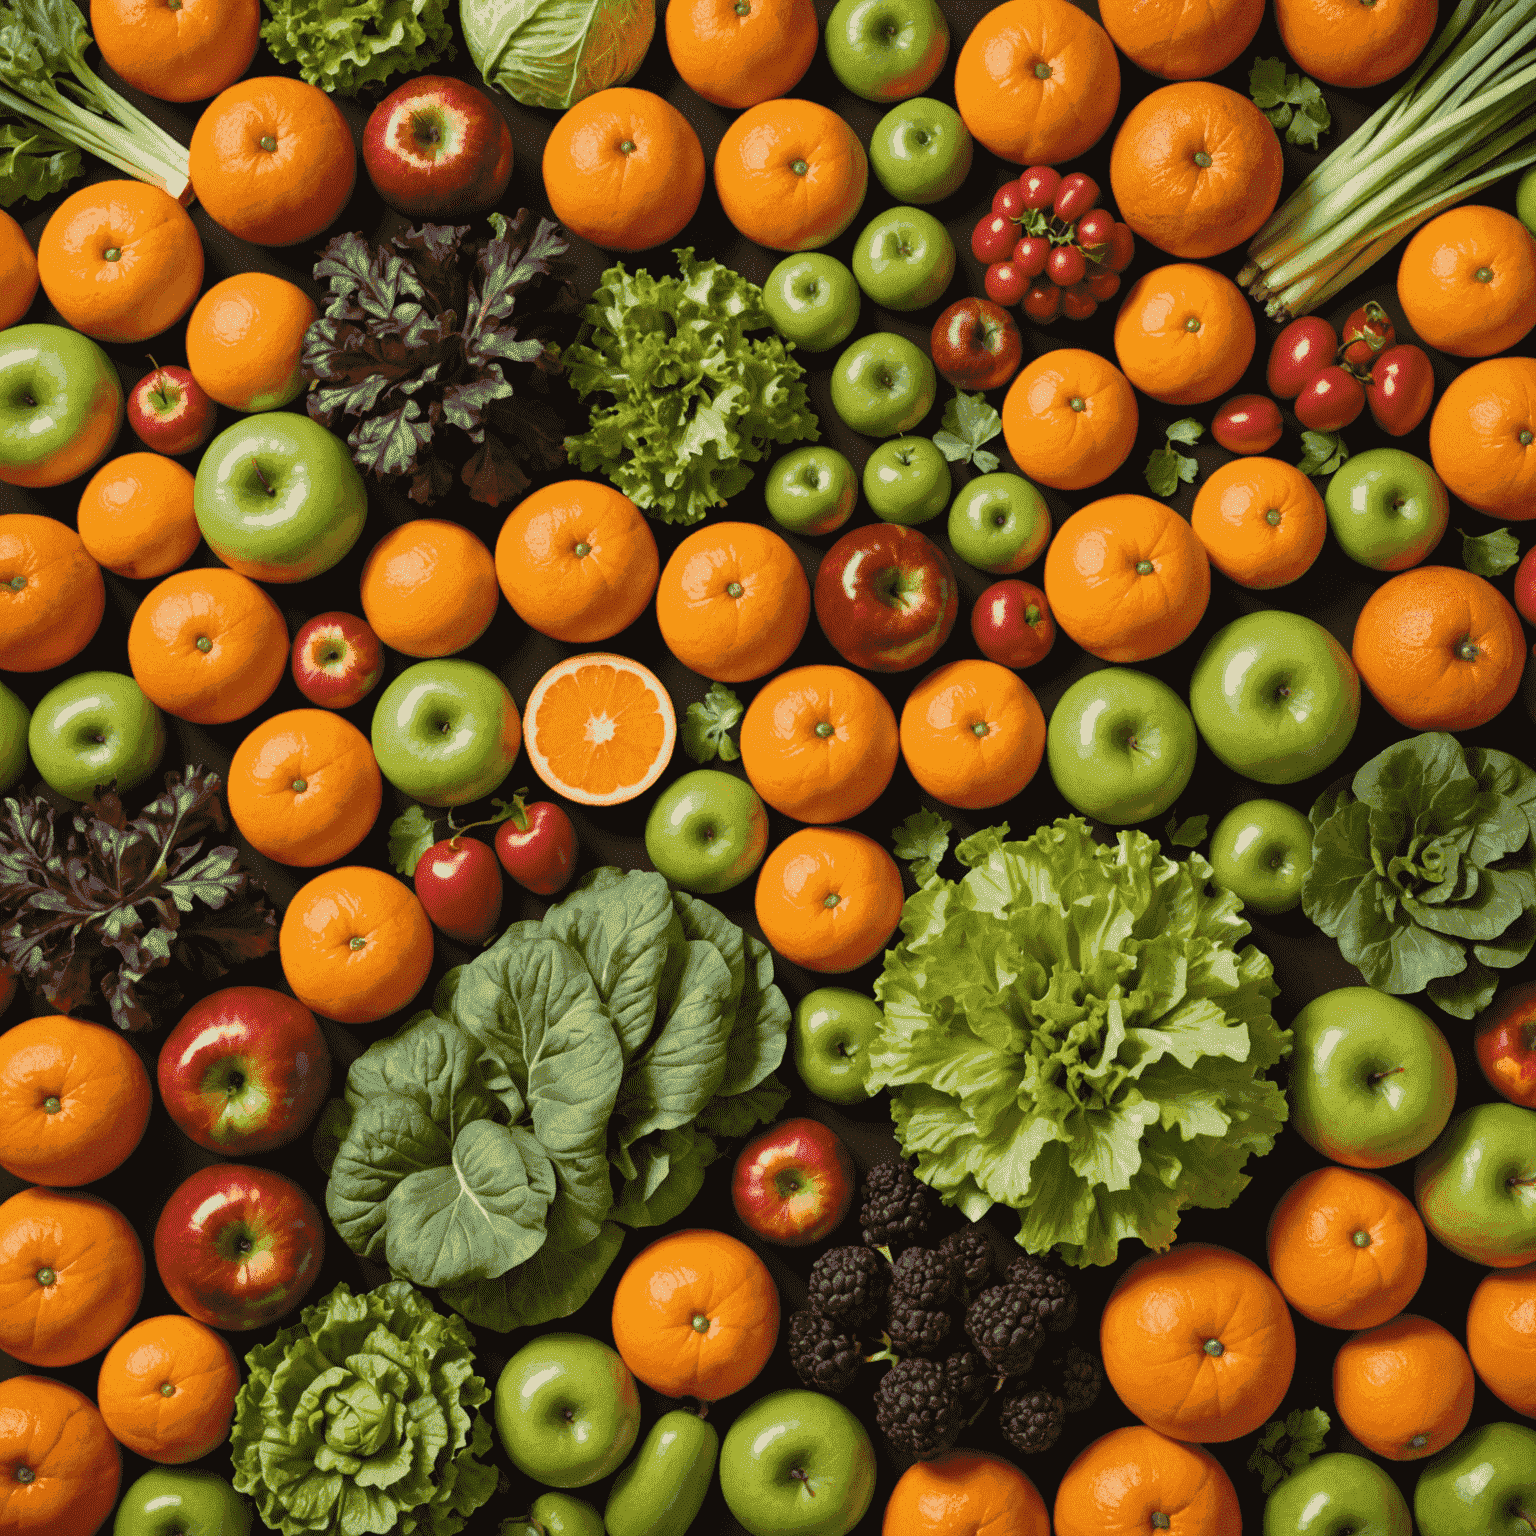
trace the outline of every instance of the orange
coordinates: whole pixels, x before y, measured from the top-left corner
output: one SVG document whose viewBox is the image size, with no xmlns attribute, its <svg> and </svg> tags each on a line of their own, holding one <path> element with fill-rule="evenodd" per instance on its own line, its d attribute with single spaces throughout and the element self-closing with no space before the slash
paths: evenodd
<svg viewBox="0 0 1536 1536">
<path fill-rule="evenodd" d="M 894 933 L 901 916 L 903 897 L 901 875 L 891 855 L 870 837 L 848 829 L 808 828 L 795 832 L 770 852 L 760 871 L 755 898 L 756 919 L 770 945 L 789 962 L 819 973 L 841 973 L 854 970 L 878 956 Z"/>
<path fill-rule="evenodd" d="M 284 246 L 311 240 L 335 220 L 351 196 L 356 177 L 356 151 L 345 118 L 324 91 L 303 82 L 281 76 L 247 78 L 221 92 L 198 118 L 190 144 L 190 173 L 194 189 L 210 218 L 237 237 L 259 245 Z"/>
<path fill-rule="evenodd" d="M 104 1349 L 129 1324 L 141 1298 L 144 1280 L 144 1254 L 132 1226 L 114 1206 L 89 1194 L 40 1187 L 23 1190 L 0 1205 L 0 1348 L 22 1363 L 49 1368 L 75 1365 Z"/>
<path fill-rule="evenodd" d="M 1248 240 L 1263 225 L 1278 202 L 1283 169 L 1283 154 L 1274 130 L 1261 111 L 1246 97 L 1215 83 L 1189 81 L 1161 87 L 1137 103 L 1123 121 L 1111 151 L 1110 172 L 1113 195 L 1121 218 L 1135 233 L 1173 256 L 1201 260 L 1228 251 Z"/>
<path fill-rule="evenodd" d="M 1151 1532 L 1166 1531 L 1171 1536 L 1236 1536 L 1241 1529 L 1241 1513 L 1236 1491 L 1227 1473 L 1209 1452 L 1196 1445 L 1182 1444 L 1141 1425 L 1117 1429 L 1090 1444 L 1069 1466 L 1058 1488 L 1054 1510 L 1055 1536 L 1150 1536 Z"/>
<path fill-rule="evenodd" d="M 1490 1270 L 1479 1283 L 1469 1308 L 1466 1329 L 1469 1355 L 1477 1373 L 1489 1390 L 1515 1412 L 1536 1419 L 1536 1263 L 1518 1268 Z"/>
<path fill-rule="evenodd" d="M 233 756 L 227 780 L 229 810 L 242 835 L 260 854 L 286 865 L 310 867 L 331 863 L 351 852 L 369 833 L 382 805 L 382 778 L 369 741 L 355 726 L 330 710 L 305 708 L 281 713 L 262 722 L 243 740 Z"/>
<path fill-rule="evenodd" d="M 38 264 L 44 291 L 67 324 L 98 341 L 129 343 L 155 337 L 181 320 L 192 306 L 202 282 L 204 257 L 200 239 L 186 210 L 165 191 L 137 180 L 116 180 L 92 184 L 71 195 L 52 214 L 39 241 Z"/>
<path fill-rule="evenodd" d="M 373 1023 L 407 1006 L 424 985 L 434 957 L 431 922 L 415 893 L 394 876 L 368 867 L 348 866 L 318 875 L 300 889 L 290 903 L 279 932 L 279 952 L 284 975 L 295 996 L 314 1012 L 342 1023 Z"/>
<path fill-rule="evenodd" d="M 1210 570 L 1205 548 L 1190 525 L 1165 504 L 1142 495 L 1124 494 L 1097 500 L 1068 518 L 1047 550 L 1043 584 L 1057 624 L 1089 653 L 1113 662 L 1138 662 L 1162 655 L 1187 639 L 1202 618 L 1210 596 Z"/>
<path fill-rule="evenodd" d="M 1291 464 L 1261 455 L 1234 459 L 1213 472 L 1197 490 L 1190 523 L 1214 567 L 1231 580 L 1249 589 L 1268 590 L 1296 581 L 1309 570 L 1322 550 L 1327 530 L 1326 506 L 1313 481 Z"/>
<path fill-rule="evenodd" d="M 967 659 L 940 667 L 923 679 L 909 694 L 899 722 L 902 757 L 921 788 L 940 802 L 964 809 L 985 809 L 1002 804 L 1024 790 L 1039 768 L 1045 748 L 1047 723 L 1031 689 L 1013 672 L 989 660 Z"/>
<path fill-rule="evenodd" d="M 252 64 L 259 38 L 261 15 L 259 0 L 180 0 L 174 7 L 161 0 L 91 0 L 90 15 L 91 31 L 106 63 L 128 84 L 150 96 L 177 103 L 205 100 L 237 81 Z"/>
<path fill-rule="evenodd" d="M 1468 505 L 1495 518 L 1518 522 L 1536 518 L 1536 358 L 1510 356 L 1479 363 L 1462 372 L 1447 386 L 1431 418 L 1429 441 L 1434 467 L 1452 494 Z"/>
<path fill-rule="evenodd" d="M 591 644 L 612 638 L 643 614 L 658 584 L 659 558 L 655 538 L 644 515 L 632 500 L 603 482 L 572 479 L 547 486 L 524 499 L 505 519 L 495 548 L 495 568 L 501 590 L 521 619 L 535 630 L 568 644 Z"/>
<path fill-rule="evenodd" d="M 781 252 L 819 249 L 838 237 L 852 222 L 862 206 L 868 183 L 868 160 L 861 141 L 846 121 L 829 108 L 808 100 L 783 98 L 762 102 L 742 113 L 728 128 L 715 154 L 714 183 L 724 214 L 741 234 L 758 244 Z"/>
<path fill-rule="evenodd" d="M 819 28 L 812 0 L 671 0 L 666 9 L 665 34 L 672 62 L 685 83 L 702 99 L 726 108 L 739 109 L 787 94 L 801 79 L 816 53 Z"/>
<path fill-rule="evenodd" d="M 714 1230 L 684 1230 L 650 1244 L 629 1264 L 618 1284 L 612 1307 L 612 1332 L 618 1352 L 635 1378 L 665 1396 L 714 1402 L 741 1391 L 757 1377 L 771 1356 L 778 1337 L 780 1314 L 777 1287 L 765 1264 L 746 1244 Z"/>
<path fill-rule="evenodd" d="M 1268 1229 L 1268 1258 L 1271 1274 L 1290 1305 L 1312 1321 L 1330 1328 L 1368 1329 L 1396 1317 L 1412 1299 L 1424 1278 L 1427 1260 L 1427 1233 L 1414 1204 L 1380 1176 L 1348 1168 L 1327 1167 L 1303 1176 L 1288 1189 L 1275 1208 Z"/>
<path fill-rule="evenodd" d="M 118 1338 L 104 1358 L 98 1377 L 97 1400 L 106 1425 L 116 1439 L 134 1453 L 160 1463 L 177 1464 L 194 1461 L 212 1452 L 228 1438 L 241 1377 L 231 1346 L 208 1326 L 180 1313 L 144 1319 Z"/>
<path fill-rule="evenodd" d="M 1488 206 L 1465 205 L 1448 210 L 1419 229 L 1405 247 L 1398 270 L 1397 293 L 1408 323 L 1422 342 L 1452 356 L 1484 358 L 1519 344 L 1536 326 L 1536 238 L 1512 214 Z"/>
<path fill-rule="evenodd" d="M 30 308 L 39 286 L 37 258 L 21 226 L 7 213 L 0 211 L 0 330 L 19 323 Z"/>
<path fill-rule="evenodd" d="M 17 1177 L 37 1183 L 70 1187 L 90 1184 L 117 1169 L 137 1147 L 147 1126 L 152 1103 L 150 1078 L 140 1058 L 117 1029 L 61 1016 L 44 1016 L 19 1022 L 0 1036 L 0 1166 Z"/>
<path fill-rule="evenodd" d="M 120 576 L 136 580 L 163 577 L 186 563 L 202 538 L 193 510 L 194 475 L 175 460 L 152 452 L 132 452 L 109 461 L 96 472 L 81 495 L 77 513 L 77 528 L 87 553 L 102 566 Z"/>
<path fill-rule="evenodd" d="M 0 514 L 0 671 L 35 672 L 49 670 L 72 660 L 93 638 L 105 611 L 105 588 L 99 565 L 91 558 L 78 534 L 54 518 L 28 513 Z"/>
<path fill-rule="evenodd" d="M 491 552 L 476 535 L 456 522 L 423 518 L 396 527 L 379 540 L 365 562 L 360 580 L 361 601 L 366 620 L 386 646 L 414 658 L 441 658 L 464 650 L 486 632 L 498 605 L 497 575 Z"/>
<path fill-rule="evenodd" d="M 1100 21 L 1120 51 L 1144 71 L 1168 80 L 1206 78 L 1219 72 L 1239 59 L 1251 43 L 1264 16 L 1264 0 L 1204 0 L 1196 5 L 1187 0 L 1099 0 Z"/>
<path fill-rule="evenodd" d="M 758 524 L 730 522 L 713 524 L 688 536 L 668 560 L 655 595 L 661 637 L 679 661 L 704 677 L 725 682 L 749 681 L 777 671 L 797 648 L 808 624 L 811 604 L 810 586 L 797 556 L 781 537 Z"/>
<path fill-rule="evenodd" d="M 1256 347 L 1256 327 L 1248 299 L 1230 278 L 1201 265 L 1182 263 L 1161 267 L 1137 280 L 1123 301 L 1115 323 L 1114 342 L 1119 366 L 1133 386 L 1159 402 L 1181 405 L 1201 404 L 1230 392 L 1246 372 Z"/>
<path fill-rule="evenodd" d="M 961 116 L 974 138 L 1001 158 L 1021 165 L 1056 164 L 1081 157 L 1107 130 L 1119 103 L 1120 73 L 1114 47 L 1104 29 L 1081 9 L 1065 0 L 1007 0 L 986 13 L 971 31 L 956 60 L 955 101 Z"/>
<path fill-rule="evenodd" d="M 678 109 L 652 92 L 632 87 L 610 87 L 578 101 L 561 115 L 545 142 L 542 165 L 545 192 L 556 218 L 577 236 L 603 248 L 628 252 L 647 250 L 672 240 L 687 224 L 699 207 L 705 180 L 705 159 L 696 131 Z"/>
<path fill-rule="evenodd" d="M 1320 82 L 1360 89 L 1378 85 L 1405 70 L 1415 61 L 1433 36 L 1437 17 L 1437 0 L 1342 0 L 1275 0 L 1275 17 L 1286 49 L 1301 70 Z"/>
<path fill-rule="evenodd" d="M 1058 490 L 1079 490 L 1102 482 L 1125 462 L 1135 441 L 1139 413 L 1130 383 L 1114 366 L 1093 352 L 1063 347 L 1035 359 L 1016 376 L 1005 397 L 1001 414 L 1006 445 L 1024 476 Z"/>
<path fill-rule="evenodd" d="M 283 676 L 288 660 L 288 635 L 283 617 L 272 598 L 251 579 L 229 569 L 209 568 L 174 573 L 152 589 L 136 610 L 128 636 L 128 657 L 133 675 L 148 698 L 168 713 L 196 724 L 223 724 L 245 717 L 267 701 Z"/>
<path fill-rule="evenodd" d="M 1050 1536 L 1050 1518 L 1043 1500 L 1028 1476 L 1002 1458 L 968 1450 L 952 1450 L 910 1465 L 898 1481 L 885 1508 L 882 1536 Z"/>
<path fill-rule="evenodd" d="M 676 717 L 669 695 L 655 674 L 639 663 L 619 654 L 589 653 L 569 658 L 543 674 L 528 697 L 523 723 L 524 741 L 535 772 L 552 790 L 583 805 L 614 805 L 630 801 L 652 787 L 670 761 L 676 740 Z"/>
<path fill-rule="evenodd" d="M 1406 1313 L 1389 1322 L 1351 1336 L 1338 1351 L 1332 1371 L 1335 1406 L 1345 1428 L 1371 1452 L 1394 1461 L 1418 1460 L 1436 1454 L 1459 1435 L 1470 1419 L 1475 1389 L 1474 1370 L 1464 1348 L 1446 1328 L 1426 1318 Z"/>
<path fill-rule="evenodd" d="M 0 1383 L 0 1532 L 22 1536 L 96 1536 L 111 1515 L 121 1481 L 121 1452 L 93 1403 L 75 1389 L 41 1376 L 16 1376 Z"/>
<path fill-rule="evenodd" d="M 1418 731 L 1469 731 L 1491 720 L 1509 704 L 1519 687 L 1527 650 L 1518 615 L 1505 597 L 1485 579 L 1462 569 L 1424 565 L 1395 575 L 1370 595 L 1356 622 L 1351 652 L 1362 681 L 1385 710 L 1401 724 Z"/>
<path fill-rule="evenodd" d="M 199 386 L 216 402 L 242 412 L 274 411 L 294 400 L 302 392 L 301 353 L 305 333 L 320 313 L 310 296 L 290 281 L 261 272 L 244 272 L 215 284 L 199 299 L 189 319 L 186 340 L 188 367 Z"/>
<path fill-rule="evenodd" d="M 1134 1263 L 1117 1284 L 1101 1316 L 1101 1350 L 1108 1379 L 1126 1407 L 1152 1429 L 1173 1439 L 1200 1443 L 1225 1442 L 1252 1433 L 1271 1417 L 1289 1388 L 1297 1354 L 1294 1331 L 1283 1295 L 1265 1273 L 1244 1256 L 1213 1244 L 1182 1244 Z"/>
</svg>

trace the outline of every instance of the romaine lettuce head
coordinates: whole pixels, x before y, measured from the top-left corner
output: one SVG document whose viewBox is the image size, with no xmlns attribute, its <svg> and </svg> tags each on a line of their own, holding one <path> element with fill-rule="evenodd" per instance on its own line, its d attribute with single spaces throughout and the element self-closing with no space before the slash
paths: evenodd
<svg viewBox="0 0 1536 1536">
<path fill-rule="evenodd" d="M 524 105 L 562 110 L 602 89 L 623 84 L 636 73 L 655 35 L 655 0 L 460 0 L 460 19 L 471 56 L 488 84 L 498 86 Z"/>
</svg>

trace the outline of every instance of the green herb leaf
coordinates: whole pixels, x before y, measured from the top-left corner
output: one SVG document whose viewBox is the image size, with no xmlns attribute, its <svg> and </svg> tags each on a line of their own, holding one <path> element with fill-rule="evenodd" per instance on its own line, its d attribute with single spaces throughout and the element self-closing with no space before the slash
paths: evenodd
<svg viewBox="0 0 1536 1536">
<path fill-rule="evenodd" d="M 989 473 L 996 469 L 1000 461 L 997 455 L 985 450 L 981 446 L 999 435 L 1002 429 L 1001 417 L 982 392 L 970 394 L 957 389 L 956 395 L 945 406 L 942 428 L 932 439 L 949 462 L 971 462 L 981 473 Z"/>
<path fill-rule="evenodd" d="M 1249 74 L 1250 96 L 1279 133 L 1283 132 L 1288 143 L 1316 148 L 1321 134 L 1331 125 L 1331 118 L 1319 87 L 1308 77 L 1287 71 L 1283 62 L 1275 58 L 1256 58 Z"/>
<path fill-rule="evenodd" d="M 1193 483 L 1198 475 L 1198 460 L 1179 453 L 1173 444 L 1194 445 L 1204 434 L 1205 428 L 1194 418 L 1184 418 L 1172 424 L 1166 434 L 1164 447 L 1154 450 L 1149 456 L 1145 470 L 1145 480 L 1154 495 L 1165 498 L 1174 495 L 1180 483 Z"/>
<path fill-rule="evenodd" d="M 1337 432 L 1302 431 L 1303 459 L 1296 465 L 1306 476 L 1315 477 L 1330 475 L 1337 471 L 1350 456 L 1348 448 L 1341 434 Z"/>
<path fill-rule="evenodd" d="M 1508 528 L 1500 528 L 1490 533 L 1473 537 L 1461 530 L 1463 564 L 1467 571 L 1487 578 L 1495 578 L 1519 563 L 1520 555 L 1518 542 Z"/>
<path fill-rule="evenodd" d="M 1170 817 L 1166 827 L 1167 835 L 1171 844 L 1176 847 L 1195 848 L 1206 838 L 1210 818 L 1204 814 L 1192 816 L 1180 822 L 1176 815 Z"/>
<path fill-rule="evenodd" d="M 434 824 L 420 805 L 413 804 L 391 822 L 388 835 L 387 856 L 392 869 L 407 879 L 412 878 L 419 861 L 438 839 Z"/>
<path fill-rule="evenodd" d="M 262 24 L 261 37 L 279 63 L 298 64 L 303 80 L 328 92 L 349 96 L 400 73 L 415 75 L 430 72 L 433 65 L 455 58 L 452 28 L 447 16 L 445 0 L 264 0 L 271 19 Z"/>
<path fill-rule="evenodd" d="M 1300 1469 L 1323 1450 L 1331 1424 L 1329 1416 L 1319 1408 L 1294 1410 L 1283 1421 L 1270 1421 L 1259 1432 L 1255 1448 L 1247 1463 L 1247 1469 L 1260 1477 L 1262 1493 L 1268 1494 L 1291 1473 Z"/>
<path fill-rule="evenodd" d="M 1286 66 L 1279 58 L 1256 58 L 1250 70 L 1249 81 L 1250 96 L 1261 110 L 1267 111 L 1288 101 Z"/>
<path fill-rule="evenodd" d="M 1198 442 L 1204 435 L 1206 428 L 1195 418 L 1186 418 L 1175 422 L 1167 430 L 1166 437 L 1168 442 L 1192 445 Z"/>
<path fill-rule="evenodd" d="M 914 877 L 921 886 L 933 877 L 949 846 L 952 824 L 925 806 L 909 815 L 892 833 L 896 857 L 911 864 Z"/>
<path fill-rule="evenodd" d="M 701 764 L 712 761 L 717 755 L 723 763 L 739 759 L 739 749 L 729 733 L 740 721 L 744 713 L 744 707 L 731 689 L 723 683 L 713 682 L 703 701 L 690 704 L 686 711 L 680 735 L 683 748 L 690 758 Z"/>
</svg>

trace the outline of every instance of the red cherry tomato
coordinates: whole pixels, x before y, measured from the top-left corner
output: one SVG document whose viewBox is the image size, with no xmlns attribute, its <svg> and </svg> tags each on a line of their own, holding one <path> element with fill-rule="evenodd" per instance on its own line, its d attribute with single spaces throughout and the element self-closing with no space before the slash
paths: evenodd
<svg viewBox="0 0 1536 1536">
<path fill-rule="evenodd" d="M 1004 259 L 1012 249 L 1018 237 L 1018 228 L 1005 214 L 991 213 L 978 222 L 972 236 L 972 251 L 977 261 L 989 263 Z"/>
<path fill-rule="evenodd" d="M 1098 303 L 1087 287 L 1086 283 L 1080 283 L 1072 287 L 1063 289 L 1061 303 L 1062 313 L 1069 319 L 1076 321 L 1087 320 L 1097 311 Z"/>
<path fill-rule="evenodd" d="M 984 277 L 984 287 L 987 295 L 993 302 L 1006 307 L 1017 305 L 1024 296 L 1029 281 L 1010 259 L 989 264 Z"/>
<path fill-rule="evenodd" d="M 431 921 L 447 936 L 477 946 L 487 938 L 499 920 L 503 894 L 501 871 L 490 847 L 477 839 L 459 835 L 436 843 L 419 859 L 414 874 L 414 888 Z"/>
<path fill-rule="evenodd" d="M 971 627 L 974 640 L 984 656 L 1002 666 L 1019 669 L 1031 666 L 1044 659 L 1054 643 L 1056 628 L 1045 594 L 1035 585 L 1016 579 L 1006 579 L 994 583 L 983 592 L 971 611 Z"/>
<path fill-rule="evenodd" d="M 1013 250 L 1011 259 L 1013 264 L 1027 280 L 1032 281 L 1045 271 L 1052 249 L 1048 239 L 1043 236 L 1025 236 L 1018 241 Z"/>
<path fill-rule="evenodd" d="M 1023 192 L 1020 182 L 1016 179 L 1003 184 L 994 194 L 991 205 L 991 212 L 1002 214 L 1016 221 L 1024 211 Z"/>
<path fill-rule="evenodd" d="M 575 872 L 577 853 L 577 837 L 569 816 L 562 807 L 553 802 L 535 802 L 523 808 L 527 826 L 520 828 L 515 817 L 504 822 L 497 828 L 495 850 L 503 868 L 520 885 L 537 895 L 550 896 L 563 889 Z"/>
<path fill-rule="evenodd" d="M 1108 209 L 1096 207 L 1083 215 L 1075 224 L 1075 242 L 1087 252 L 1106 253 L 1117 220 Z"/>
<path fill-rule="evenodd" d="M 1536 544 L 1525 554 L 1516 569 L 1513 586 L 1513 596 L 1514 606 L 1526 622 L 1536 625 Z"/>
<path fill-rule="evenodd" d="M 1076 172 L 1062 178 L 1051 207 L 1055 216 L 1068 224 L 1074 224 L 1098 203 L 1100 192 L 1098 183 L 1084 173 Z"/>
<path fill-rule="evenodd" d="M 1026 168 L 1018 179 L 1021 188 L 1024 209 L 1036 211 L 1048 209 L 1052 206 L 1062 179 L 1059 172 L 1049 165 Z"/>
<path fill-rule="evenodd" d="M 1338 349 L 1338 340 L 1331 325 L 1321 317 L 1307 316 L 1288 324 L 1275 340 L 1268 362 L 1267 383 L 1270 393 L 1278 399 L 1289 400 L 1297 398 L 1310 381 L 1324 369 L 1334 364 Z"/>
<path fill-rule="evenodd" d="M 1048 325 L 1057 318 L 1061 310 L 1062 290 L 1047 280 L 1036 280 L 1023 296 L 1023 308 L 1028 318 L 1036 324 Z"/>
<path fill-rule="evenodd" d="M 1365 408 L 1366 396 L 1364 387 L 1359 380 L 1341 366 L 1331 364 L 1312 377 L 1295 400 L 1294 412 L 1303 426 L 1315 431 L 1337 431 L 1353 423 Z"/>
<path fill-rule="evenodd" d="M 1431 361 L 1423 349 L 1411 344 L 1401 344 L 1382 352 L 1374 362 L 1367 391 L 1367 402 L 1376 425 L 1389 435 L 1400 437 L 1417 428 L 1428 413 L 1434 398 L 1434 376 Z"/>
<path fill-rule="evenodd" d="M 1342 350 L 1339 361 L 1357 370 L 1368 370 L 1378 357 L 1394 346 L 1396 341 L 1394 324 L 1384 309 L 1374 301 L 1369 301 L 1349 316 L 1341 332 Z"/>
<path fill-rule="evenodd" d="M 1121 279 L 1117 274 L 1110 272 L 1096 272 L 1086 278 L 1086 288 L 1096 301 L 1103 303 L 1115 296 L 1121 285 Z"/>
<path fill-rule="evenodd" d="M 1082 281 L 1086 274 L 1086 259 L 1082 251 L 1073 245 L 1060 245 L 1051 250 L 1046 266 L 1046 272 L 1051 281 L 1063 288 L 1070 288 Z"/>
<path fill-rule="evenodd" d="M 1135 253 L 1135 238 L 1128 225 L 1117 222 L 1113 226 L 1108 244 L 1108 251 L 1099 258 L 1102 265 L 1108 272 L 1120 274 L 1130 265 Z"/>
<path fill-rule="evenodd" d="M 1283 419 L 1279 406 L 1266 395 L 1246 394 L 1229 398 L 1216 411 L 1212 424 L 1212 434 L 1218 444 L 1230 452 L 1241 455 L 1265 453 L 1277 443 L 1283 431 Z"/>
</svg>

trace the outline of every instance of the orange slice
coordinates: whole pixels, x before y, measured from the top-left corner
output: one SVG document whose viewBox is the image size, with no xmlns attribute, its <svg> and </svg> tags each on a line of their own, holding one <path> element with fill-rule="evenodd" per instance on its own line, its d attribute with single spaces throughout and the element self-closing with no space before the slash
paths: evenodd
<svg viewBox="0 0 1536 1536">
<path fill-rule="evenodd" d="M 627 657 L 609 653 L 589 653 L 569 658 L 543 675 L 529 696 L 524 717 L 524 741 L 536 774 L 555 792 L 582 805 L 616 805 L 637 797 L 654 784 L 670 761 L 676 738 L 676 716 L 668 693 L 652 671 Z"/>
</svg>

